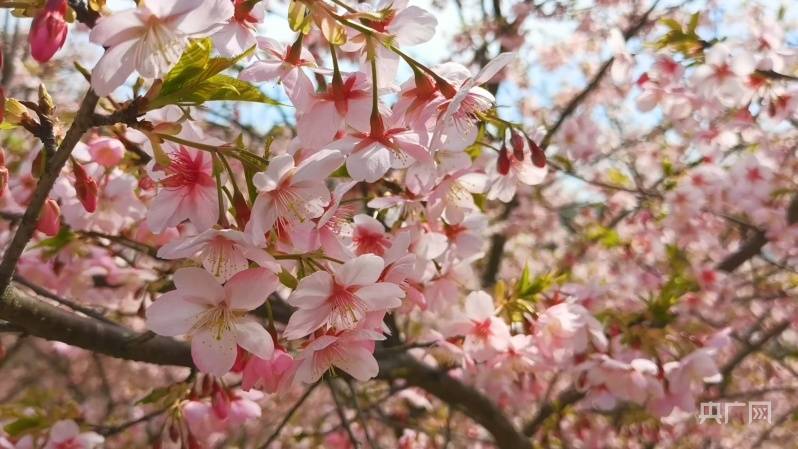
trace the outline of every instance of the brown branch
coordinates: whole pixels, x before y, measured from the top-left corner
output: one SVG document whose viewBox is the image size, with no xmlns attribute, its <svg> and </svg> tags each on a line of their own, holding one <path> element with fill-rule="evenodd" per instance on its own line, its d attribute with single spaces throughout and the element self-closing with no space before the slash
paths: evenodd
<svg viewBox="0 0 798 449">
<path fill-rule="evenodd" d="M 741 244 L 737 251 L 730 254 L 720 262 L 718 263 L 716 268 L 721 271 L 728 272 L 733 272 L 745 262 L 759 254 L 768 241 L 765 231 L 757 230 L 751 238 Z M 798 194 L 796 194 L 791 201 L 788 207 L 787 214 L 787 222 L 791 225 L 798 224 Z"/>
<path fill-rule="evenodd" d="M 782 334 L 791 324 L 791 320 L 784 320 L 777 324 L 759 338 L 756 342 L 748 344 L 741 350 L 735 354 L 735 356 L 725 364 L 721 370 L 723 381 L 720 391 L 724 391 L 728 385 L 731 373 L 750 355 L 760 350 L 771 340 Z"/>
<path fill-rule="evenodd" d="M 4 319 L 24 329 L 28 334 L 49 340 L 59 341 L 67 344 L 118 358 L 164 365 L 192 367 L 193 365 L 188 344 L 173 339 L 158 336 L 142 339 L 140 334 L 120 326 L 113 326 L 91 318 L 86 318 L 56 307 L 27 294 L 12 286 L 8 286 L 0 299 L 0 319 Z"/>
<path fill-rule="evenodd" d="M 548 402 L 541 407 L 536 414 L 533 419 L 526 424 L 523 429 L 524 434 L 528 436 L 533 436 L 546 420 L 553 414 L 561 412 L 564 408 L 577 402 L 584 397 L 584 393 L 574 389 L 569 389 L 562 392 L 556 400 Z"/>
<path fill-rule="evenodd" d="M 435 369 L 417 360 L 407 354 L 384 356 L 377 354 L 380 367 L 379 378 L 386 379 L 404 379 L 409 385 L 424 389 L 452 407 L 460 410 L 491 433 L 498 447 L 504 449 L 531 449 L 532 445 L 526 437 L 518 431 L 502 411 L 491 401 L 479 392 L 448 375 L 445 371 Z"/>
<path fill-rule="evenodd" d="M 145 338 L 140 334 L 120 326 L 113 326 L 90 318 L 82 317 L 46 303 L 9 285 L 0 299 L 0 318 L 13 323 L 31 335 L 50 340 L 59 341 L 74 346 L 118 358 L 162 365 L 193 367 L 189 344 L 171 338 L 149 335 Z M 379 378 L 388 380 L 403 379 L 410 385 L 424 389 L 450 405 L 459 409 L 492 434 L 498 446 L 503 449 L 530 449 L 531 445 L 524 435 L 517 431 L 507 417 L 487 397 L 445 373 L 422 363 L 407 354 L 383 353 L 376 353 L 380 366 Z"/>
<path fill-rule="evenodd" d="M 4 254 L 0 269 L 0 290 L 5 289 L 9 284 L 18 261 L 35 231 L 41 210 L 54 184 L 72 151 L 83 135 L 92 126 L 91 117 L 99 97 L 90 89 L 85 96 L 76 115 L 75 119 L 52 157 L 48 157 L 44 172 L 41 176 L 21 221 L 13 237 Z"/>
<path fill-rule="evenodd" d="M 316 382 L 308 387 L 303 394 L 285 415 L 274 431 L 269 437 L 264 444 L 260 446 L 260 449 L 267 449 L 278 436 L 281 431 L 296 412 L 320 383 L 321 382 Z"/>
<path fill-rule="evenodd" d="M 15 282 L 28 288 L 38 295 L 52 300 L 71 309 L 81 313 L 87 316 L 112 325 L 118 325 L 114 321 L 107 318 L 103 315 L 90 308 L 61 297 L 50 291 L 40 286 L 29 281 L 25 278 L 19 275 L 14 275 L 13 279 Z"/>
</svg>

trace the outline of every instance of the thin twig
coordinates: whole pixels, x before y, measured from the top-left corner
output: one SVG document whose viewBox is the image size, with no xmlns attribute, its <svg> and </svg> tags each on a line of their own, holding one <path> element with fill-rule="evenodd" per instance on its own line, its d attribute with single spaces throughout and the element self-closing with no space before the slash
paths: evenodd
<svg viewBox="0 0 798 449">
<path fill-rule="evenodd" d="M 264 444 L 259 447 L 259 449 L 267 449 L 271 444 L 278 437 L 280 432 L 319 384 L 321 382 L 316 382 L 307 388 L 303 394 L 285 415 L 273 433 L 269 437 Z"/>
</svg>

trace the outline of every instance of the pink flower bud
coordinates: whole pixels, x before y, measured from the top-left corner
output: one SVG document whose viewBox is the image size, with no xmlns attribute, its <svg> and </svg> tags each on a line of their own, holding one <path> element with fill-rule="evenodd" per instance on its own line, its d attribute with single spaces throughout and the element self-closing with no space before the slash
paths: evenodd
<svg viewBox="0 0 798 449">
<path fill-rule="evenodd" d="M 9 180 L 9 172 L 6 166 L 0 166 L 0 196 L 1 198 L 4 194 Z"/>
<path fill-rule="evenodd" d="M 52 236 L 58 234 L 60 227 L 60 208 L 58 204 L 55 200 L 48 198 L 44 204 L 41 212 L 37 226 L 37 229 L 47 235 Z"/>
<path fill-rule="evenodd" d="M 31 49 L 31 54 L 35 60 L 43 63 L 49 61 L 52 57 L 64 44 L 68 31 L 64 16 L 66 12 L 67 4 L 67 0 L 48 0 L 43 10 L 38 13 L 32 22 L 28 38 Z"/>
<path fill-rule="evenodd" d="M 511 135 L 510 142 L 513 149 L 513 154 L 515 158 L 519 161 L 523 161 L 524 157 L 524 139 L 520 132 L 515 129 L 511 130 Z"/>
<path fill-rule="evenodd" d="M 229 415 L 231 406 L 229 397 L 226 391 L 222 388 L 218 388 L 214 393 L 211 400 L 213 410 L 216 417 L 222 420 L 226 419 Z"/>
<path fill-rule="evenodd" d="M 547 162 L 545 152 L 531 139 L 527 139 L 531 149 L 531 155 L 533 163 L 536 167 L 542 168 L 546 166 Z"/>
<path fill-rule="evenodd" d="M 89 176 L 81 165 L 75 162 L 73 165 L 73 169 L 75 176 L 75 187 L 78 198 L 86 211 L 90 213 L 96 212 L 98 197 L 98 187 L 95 179 Z"/>
<path fill-rule="evenodd" d="M 117 139 L 102 137 L 92 141 L 89 145 L 89 152 L 93 160 L 99 164 L 107 168 L 110 168 L 118 164 L 124 156 L 125 150 L 124 144 Z"/>
<path fill-rule="evenodd" d="M 510 170 L 511 162 L 509 158 L 507 149 L 503 146 L 499 152 L 497 163 L 497 171 L 502 175 L 507 175 Z"/>
</svg>

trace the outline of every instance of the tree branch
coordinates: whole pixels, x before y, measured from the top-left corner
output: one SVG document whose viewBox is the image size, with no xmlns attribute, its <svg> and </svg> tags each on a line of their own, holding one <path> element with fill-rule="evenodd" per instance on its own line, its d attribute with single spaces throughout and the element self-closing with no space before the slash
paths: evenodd
<svg viewBox="0 0 798 449">
<path fill-rule="evenodd" d="M 53 186 L 75 146 L 92 124 L 91 117 L 99 98 L 90 88 L 85 96 L 73 122 L 55 153 L 47 159 L 46 167 L 38 182 L 27 208 L 11 241 L 4 254 L 0 269 L 0 290 L 6 289 L 10 282 L 18 261 L 36 229 L 41 210 L 50 193 Z"/>
<path fill-rule="evenodd" d="M 110 325 L 97 320 L 77 315 L 39 300 L 14 287 L 8 286 L 0 299 L 0 319 L 8 320 L 31 335 L 50 340 L 59 341 L 74 346 L 118 358 L 162 365 L 193 367 L 189 344 L 174 339 L 158 336 L 142 338 L 145 334 L 140 334 L 120 326 Z M 410 385 L 426 390 L 451 406 L 459 409 L 491 433 L 498 447 L 505 449 L 531 449 L 530 443 L 513 425 L 495 404 L 482 394 L 445 373 L 422 363 L 406 353 L 398 354 L 390 351 L 376 354 L 380 365 L 379 379 L 403 379 Z"/>
<path fill-rule="evenodd" d="M 761 230 L 757 230 L 753 236 L 739 246 L 737 251 L 730 254 L 716 265 L 718 270 L 730 273 L 734 271 L 747 261 L 760 253 L 763 247 L 767 244 L 768 240 L 765 232 Z M 789 225 L 793 225 L 798 224 L 798 194 L 796 194 L 791 201 L 788 207 L 787 214 L 787 221 Z"/>
<path fill-rule="evenodd" d="M 0 299 L 0 319 L 4 319 L 23 329 L 31 335 L 50 340 L 58 341 L 92 351 L 123 359 L 166 365 L 193 367 L 189 345 L 174 339 L 156 336 L 143 340 L 140 334 L 120 326 L 110 325 L 94 319 L 82 317 L 49 304 L 25 293 L 12 286 L 8 286 Z"/>
<path fill-rule="evenodd" d="M 379 378 L 386 379 L 404 379 L 409 385 L 424 389 L 452 407 L 460 409 L 464 414 L 474 420 L 492 434 L 497 446 L 503 449 L 531 449 L 532 445 L 526 437 L 518 431 L 502 411 L 491 401 L 479 392 L 450 376 L 445 372 L 426 365 L 407 354 L 395 355 L 377 354 L 380 367 Z"/>
</svg>

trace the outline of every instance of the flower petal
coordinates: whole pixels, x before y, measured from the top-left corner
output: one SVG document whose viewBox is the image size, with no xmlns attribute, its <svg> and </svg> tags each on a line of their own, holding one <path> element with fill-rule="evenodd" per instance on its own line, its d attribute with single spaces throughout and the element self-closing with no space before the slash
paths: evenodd
<svg viewBox="0 0 798 449">
<path fill-rule="evenodd" d="M 384 267 L 384 262 L 381 257 L 371 254 L 365 254 L 346 262 L 340 267 L 336 273 L 336 280 L 345 286 L 360 285 L 369 285 L 375 283 L 379 278 Z"/>
<path fill-rule="evenodd" d="M 228 303 L 232 309 L 248 311 L 257 308 L 265 302 L 270 294 L 274 292 L 278 286 L 279 282 L 278 278 L 270 271 L 264 268 L 253 268 L 239 272 L 230 279 L 224 287 L 225 292 Z"/>
<path fill-rule="evenodd" d="M 221 376 L 227 373 L 232 367 L 235 361 L 237 355 L 236 336 L 233 332 L 224 332 L 217 336 L 212 329 L 200 329 L 193 335 L 191 343 L 191 351 L 194 362 L 200 371 L 217 376 Z"/>
<path fill-rule="evenodd" d="M 202 305 L 184 300 L 181 292 L 174 290 L 162 295 L 151 305 L 147 308 L 146 315 L 146 323 L 148 329 L 160 335 L 167 336 L 174 336 L 187 334 L 195 323 L 199 315 L 207 309 Z"/>
<path fill-rule="evenodd" d="M 193 267 L 179 269 L 173 276 L 173 280 L 176 287 L 184 298 L 197 301 L 197 302 L 209 305 L 215 305 L 219 303 L 224 299 L 225 291 L 215 278 L 203 268 Z"/>
<path fill-rule="evenodd" d="M 235 324 L 236 341 L 238 345 L 256 356 L 266 360 L 271 359 L 274 351 L 274 343 L 270 333 L 258 323 L 252 319 L 245 319 Z"/>
</svg>

